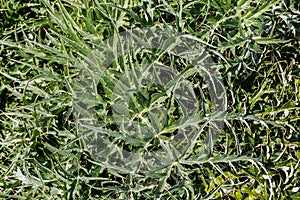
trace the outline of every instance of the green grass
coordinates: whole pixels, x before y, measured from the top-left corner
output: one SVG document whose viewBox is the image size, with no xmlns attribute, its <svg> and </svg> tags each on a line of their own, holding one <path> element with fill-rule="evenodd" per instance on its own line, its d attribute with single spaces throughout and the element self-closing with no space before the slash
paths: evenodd
<svg viewBox="0 0 300 200">
<path fill-rule="evenodd" d="M 7 199 L 279 199 L 300 199 L 299 167 L 300 163 L 300 105 L 300 70 L 299 66 L 300 4 L 297 0 L 256 1 L 252 0 L 192 1 L 131 1 L 67 0 L 63 1 L 33 0 L 0 1 L 0 185 L 0 199 Z M 138 65 L 156 62 L 176 70 L 190 82 L 199 101 L 199 114 L 195 120 L 203 128 L 201 133 L 190 141 L 193 145 L 185 155 L 155 171 L 130 172 L 123 167 L 117 167 L 98 160 L 85 146 L 76 116 L 79 107 L 74 107 L 80 98 L 91 100 L 97 125 L 91 128 L 105 130 L 108 142 L 112 142 L 129 151 L 146 152 L 152 149 L 165 148 L 162 141 L 170 140 L 175 134 L 174 127 L 185 111 L 173 101 L 163 101 L 166 90 L 154 84 L 142 87 L 139 94 L 131 98 L 131 116 L 144 111 L 152 102 L 167 107 L 168 121 L 163 123 L 159 116 L 143 115 L 139 120 L 157 121 L 152 126 L 162 132 L 168 128 L 172 130 L 150 142 L 139 140 L 137 145 L 133 139 L 118 127 L 112 111 L 112 99 L 117 81 L 132 68 L 142 70 Z M 193 36 L 211 56 L 214 62 L 214 67 L 220 71 L 228 102 L 223 127 L 218 138 L 207 152 L 203 153 L 203 146 L 213 144 L 202 142 L 210 127 L 204 121 L 215 116 L 213 101 L 203 75 L 188 69 L 191 65 L 188 60 L 165 51 L 150 49 L 136 50 L 117 58 L 113 57 L 118 53 L 115 48 L 110 52 L 102 51 L 103 41 L 112 38 L 111 45 L 117 45 L 119 32 L 155 26 Z M 78 82 L 84 66 L 104 75 L 96 81 Z M 85 83 L 98 93 L 91 98 L 84 96 L 74 97 L 74 91 L 78 93 Z M 113 58 L 104 71 L 103 60 Z M 168 48 L 173 44 L 160 43 Z"/>
</svg>

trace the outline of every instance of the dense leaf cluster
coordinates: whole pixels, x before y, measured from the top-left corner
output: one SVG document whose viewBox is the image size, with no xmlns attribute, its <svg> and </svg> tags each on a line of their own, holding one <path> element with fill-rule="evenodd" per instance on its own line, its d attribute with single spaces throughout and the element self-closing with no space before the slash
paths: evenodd
<svg viewBox="0 0 300 200">
<path fill-rule="evenodd" d="M 187 1 L 172 1 L 158 0 L 154 1 L 104 0 L 63 0 L 59 1 L 39 0 L 26 1 L 16 0 L 10 1 L 0 0 L 0 180 L 0 197 L 6 199 L 189 199 L 299 199 L 300 131 L 300 70 L 299 65 L 300 45 L 300 3 L 296 0 L 231 0 L 211 1 L 207 0 Z M 194 139 L 191 151 L 170 165 L 151 173 L 131 173 L 110 167 L 96 160 L 86 148 L 78 133 L 73 94 L 74 90 L 81 90 L 75 85 L 80 71 L 78 66 L 93 66 L 100 69 L 101 54 L 94 49 L 101 49 L 102 42 L 125 30 L 130 30 L 152 26 L 164 27 L 173 31 L 194 36 L 211 56 L 222 75 L 226 90 L 228 101 L 227 111 L 224 120 L 224 128 L 210 153 L 200 157 L 202 135 Z M 108 67 L 103 77 L 96 86 L 98 103 L 95 107 L 95 114 L 99 122 L 98 127 L 106 128 L 109 140 L 130 151 L 138 150 L 131 140 L 118 129 L 112 114 L 112 93 L 116 83 L 125 73 L 128 66 L 151 61 L 170 66 L 183 74 L 190 65 L 187 61 L 167 53 L 152 50 L 153 52 L 132 52 L 131 56 L 116 58 Z M 138 105 L 133 112 L 140 112 L 159 98 L 166 90 L 158 85 L 150 85 L 141 89 L 137 95 L 131 99 L 131 105 Z M 198 73 L 187 78 L 195 88 L 200 88 L 196 93 L 203 118 L 211 115 L 211 104 L 208 90 L 203 79 Z M 184 112 L 176 102 L 167 101 L 163 104 L 168 108 L 169 119 L 160 130 L 176 122 Z M 176 133 L 166 133 L 150 143 L 149 149 L 161 148 L 158 143 L 172 137 Z M 145 115 L 141 118 L 154 118 L 157 122 L 156 116 Z M 207 132 L 208 127 L 203 127 L 203 133 Z"/>
</svg>

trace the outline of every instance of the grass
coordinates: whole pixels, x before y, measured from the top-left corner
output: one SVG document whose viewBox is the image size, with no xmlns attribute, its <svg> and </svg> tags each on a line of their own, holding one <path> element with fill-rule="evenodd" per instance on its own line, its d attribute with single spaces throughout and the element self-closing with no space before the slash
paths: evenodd
<svg viewBox="0 0 300 200">
<path fill-rule="evenodd" d="M 299 4 L 297 0 L 255 1 L 234 0 L 210 1 L 137 1 L 121 0 L 115 1 L 81 0 L 50 1 L 46 0 L 0 0 L 0 177 L 0 198 L 7 199 L 224 199 L 299 199 L 300 130 L 299 105 L 300 92 L 299 43 Z M 203 128 L 198 136 L 187 140 L 193 144 L 183 156 L 173 158 L 165 142 L 175 137 L 176 131 L 187 130 L 179 119 L 186 115 L 183 108 L 167 94 L 168 89 L 158 84 L 147 84 L 140 88 L 136 95 L 129 98 L 129 117 L 140 116 L 129 122 L 145 122 L 142 126 L 162 132 L 167 129 L 171 130 L 150 141 L 128 135 L 129 131 L 118 126 L 113 105 L 116 84 L 131 76 L 129 72 L 143 73 L 145 78 L 149 78 L 144 69 L 149 63 L 158 63 L 177 71 L 189 82 L 198 100 L 199 110 L 196 123 Z M 224 124 L 217 141 L 204 140 L 210 127 L 206 120 L 216 115 L 213 98 L 203 74 L 190 70 L 191 64 L 188 59 L 161 50 L 171 48 L 173 43 L 161 42 L 162 48 L 135 50 L 116 58 L 119 32 L 134 30 L 148 27 L 158 27 L 194 37 L 211 57 L 226 89 L 227 109 L 223 118 Z M 91 111 L 96 121 L 84 131 L 96 130 L 107 135 L 105 141 L 132 152 L 146 153 L 154 149 L 164 149 L 168 153 L 160 155 L 163 162 L 171 157 L 171 161 L 152 171 L 133 172 L 126 167 L 99 160 L 86 146 L 86 140 L 82 140 L 82 127 L 77 118 L 91 117 Z M 164 107 L 168 120 L 163 122 L 161 113 L 141 114 L 152 103 Z M 81 78 L 86 78 L 85 69 L 99 70 L 91 74 L 97 79 L 90 81 Z M 113 149 L 105 148 L 103 153 L 107 160 L 114 158 Z M 109 52 L 103 42 L 110 38 L 113 49 Z M 85 90 L 90 85 L 90 96 L 79 91 Z M 102 65 L 105 60 L 109 63 L 105 70 Z M 120 160 L 125 162 L 126 156 L 121 155 Z"/>
</svg>

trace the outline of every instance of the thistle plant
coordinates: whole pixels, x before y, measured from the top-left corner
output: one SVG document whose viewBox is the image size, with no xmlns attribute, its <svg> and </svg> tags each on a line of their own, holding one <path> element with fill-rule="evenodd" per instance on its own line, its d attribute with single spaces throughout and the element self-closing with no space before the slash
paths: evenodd
<svg viewBox="0 0 300 200">
<path fill-rule="evenodd" d="M 15 1 L 0 1 L 0 75 L 0 197 L 6 199 L 210 199 L 232 198 L 237 199 L 295 199 L 299 198 L 299 99 L 299 3 L 295 1 L 251 1 L 153 1 L 65 0 L 51 1 L 45 0 Z"/>
</svg>

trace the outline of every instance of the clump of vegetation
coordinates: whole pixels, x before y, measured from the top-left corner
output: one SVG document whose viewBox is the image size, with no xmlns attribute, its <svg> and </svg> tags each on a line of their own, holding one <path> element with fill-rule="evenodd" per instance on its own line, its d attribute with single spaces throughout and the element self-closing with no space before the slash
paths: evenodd
<svg viewBox="0 0 300 200">
<path fill-rule="evenodd" d="M 0 0 L 0 6 L 0 193 L 0 197 L 6 199 L 199 199 L 299 199 L 300 186 L 299 181 L 300 135 L 299 100 L 300 96 L 299 39 L 300 31 L 299 2 L 295 0 L 253 1 L 239 0 L 205 1 L 171 1 L 159 0 L 155 1 L 65 0 L 52 1 L 46 0 L 16 0 L 8 1 Z M 142 64 L 155 62 L 172 68 L 184 76 L 191 64 L 185 59 L 155 49 L 146 51 L 135 50 L 129 55 L 113 57 L 121 52 L 111 52 L 112 61 L 103 71 L 103 49 L 103 41 L 110 39 L 111 44 L 117 43 L 121 32 L 142 29 L 149 27 L 160 27 L 197 38 L 203 48 L 211 55 L 215 68 L 220 71 L 225 88 L 228 101 L 227 110 L 223 118 L 224 126 L 210 150 L 203 154 L 201 141 L 206 138 L 201 135 L 192 139 L 193 146 L 186 155 L 154 171 L 138 173 L 123 170 L 96 159 L 86 147 L 79 132 L 76 108 L 85 108 L 82 104 L 77 107 L 73 92 L 79 90 L 78 78 L 82 75 L 82 67 L 87 66 L 105 73 L 97 83 L 91 82 L 95 87 L 96 93 L 93 111 L 97 120 L 97 130 L 105 128 L 108 139 L 129 151 L 137 151 L 147 143 L 147 150 L 162 148 L 161 141 L 172 139 L 176 132 L 169 132 L 150 142 L 138 140 L 139 146 L 117 126 L 113 114 L 112 95 L 117 83 L 127 73 L 129 66 L 134 67 Z M 179 104 L 169 99 L 164 100 L 161 96 L 166 90 L 157 83 L 143 87 L 136 96 L 129 101 L 136 106 L 138 112 L 161 97 L 161 104 L 167 108 L 168 120 L 163 122 L 164 127 L 154 127 L 160 130 L 176 123 L 184 111 Z M 194 73 L 187 78 L 193 87 L 198 100 L 201 117 L 197 123 L 203 126 L 203 133 L 207 133 L 209 128 L 202 120 L 214 115 L 212 111 L 213 105 L 207 85 L 201 75 Z M 142 115 L 143 119 L 153 121 L 161 120 L 150 115 Z"/>
</svg>

